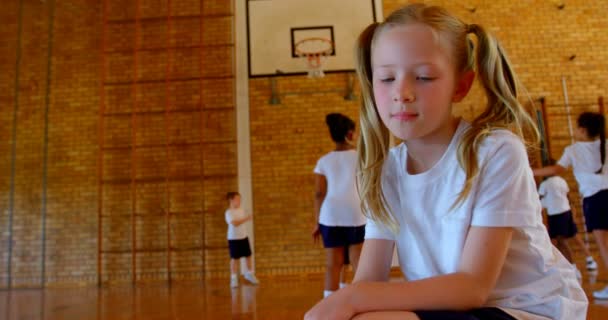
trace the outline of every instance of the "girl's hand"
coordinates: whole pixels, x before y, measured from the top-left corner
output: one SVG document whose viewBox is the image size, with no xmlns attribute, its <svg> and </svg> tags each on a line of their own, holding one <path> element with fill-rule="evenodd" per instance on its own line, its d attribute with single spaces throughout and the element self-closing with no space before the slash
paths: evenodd
<svg viewBox="0 0 608 320">
<path fill-rule="evenodd" d="M 304 315 L 304 320 L 350 320 L 355 315 L 355 311 L 353 307 L 349 302 L 352 289 L 352 285 L 339 290 L 319 302 Z"/>
<path fill-rule="evenodd" d="M 312 231 L 313 242 L 316 243 L 319 241 L 320 235 L 319 225 L 317 224 L 315 224 Z"/>
</svg>

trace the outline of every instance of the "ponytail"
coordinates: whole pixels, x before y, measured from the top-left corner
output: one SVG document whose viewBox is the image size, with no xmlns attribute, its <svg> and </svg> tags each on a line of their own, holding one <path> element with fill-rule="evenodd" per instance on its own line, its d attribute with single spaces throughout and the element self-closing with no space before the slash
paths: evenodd
<svg viewBox="0 0 608 320">
<path fill-rule="evenodd" d="M 466 25 L 466 33 L 472 33 L 477 37 L 478 43 L 475 55 L 476 60 L 475 64 L 479 77 L 487 98 L 487 105 L 483 112 L 472 121 L 471 126 L 465 133 L 458 147 L 458 160 L 466 175 L 465 184 L 452 208 L 456 207 L 464 201 L 471 191 L 475 179 L 479 172 L 477 160 L 477 152 L 482 141 L 496 129 L 507 129 L 512 131 L 524 141 L 526 136 L 532 135 L 534 141 L 538 140 L 539 135 L 535 123 L 530 114 L 518 101 L 517 79 L 503 48 L 495 38 L 486 32 L 484 28 L 476 24 Z"/>
<path fill-rule="evenodd" d="M 361 130 L 357 147 L 358 153 L 357 186 L 361 201 L 362 210 L 367 217 L 383 223 L 389 227 L 392 231 L 397 232 L 398 224 L 389 211 L 382 189 L 381 180 L 383 165 L 388 153 L 390 144 L 390 132 L 383 123 L 375 106 L 372 84 L 371 51 L 373 37 L 379 25 L 378 23 L 373 23 L 366 28 L 357 39 L 355 51 L 357 73 L 360 81 L 363 101 L 360 106 L 360 124 Z"/>
</svg>

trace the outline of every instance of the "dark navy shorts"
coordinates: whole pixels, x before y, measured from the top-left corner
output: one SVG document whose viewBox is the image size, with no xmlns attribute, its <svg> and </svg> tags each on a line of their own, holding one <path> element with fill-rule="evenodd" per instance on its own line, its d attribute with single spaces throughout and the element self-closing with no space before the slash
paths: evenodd
<svg viewBox="0 0 608 320">
<path fill-rule="evenodd" d="M 578 230 L 572 216 L 572 212 L 569 210 L 559 214 L 547 216 L 548 227 L 548 231 L 551 239 L 559 237 L 569 238 L 573 237 L 577 234 Z"/>
<path fill-rule="evenodd" d="M 596 229 L 603 230 L 608 230 L 608 189 L 602 190 L 591 196 L 583 198 L 583 209 L 585 218 L 585 222 L 588 233 Z"/>
<path fill-rule="evenodd" d="M 247 237 L 243 239 L 232 240 L 228 240 L 229 251 L 231 260 L 232 259 L 238 259 L 242 257 L 247 257 L 251 256 L 251 252 L 250 245 Z"/>
<path fill-rule="evenodd" d="M 468 311 L 415 311 L 414 313 L 422 320 L 516 320 L 515 318 L 498 308 L 488 307 L 490 308 L 481 308 Z"/>
<path fill-rule="evenodd" d="M 361 226 L 350 227 L 334 226 L 326 226 L 319 223 L 319 228 L 321 235 L 323 239 L 324 248 L 347 247 L 350 245 L 360 244 L 364 242 L 365 229 L 365 225 Z"/>
</svg>

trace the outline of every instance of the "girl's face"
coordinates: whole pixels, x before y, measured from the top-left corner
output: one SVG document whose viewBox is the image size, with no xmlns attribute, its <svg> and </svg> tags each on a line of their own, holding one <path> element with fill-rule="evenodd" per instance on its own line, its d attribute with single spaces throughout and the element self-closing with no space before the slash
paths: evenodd
<svg viewBox="0 0 608 320">
<path fill-rule="evenodd" d="M 452 103 L 462 100 L 468 91 L 474 76 L 472 72 L 465 77 L 457 76 L 454 64 L 450 58 L 450 51 L 440 44 L 437 34 L 428 26 L 421 24 L 408 24 L 410 25 L 388 27 L 381 31 L 373 44 L 371 61 L 372 67 L 372 81 L 374 97 L 378 112 L 383 122 L 394 135 L 403 140 L 445 138 L 451 137 L 452 132 L 449 124 L 453 117 L 451 113 Z M 461 78 L 469 84 L 463 87 Z"/>
</svg>

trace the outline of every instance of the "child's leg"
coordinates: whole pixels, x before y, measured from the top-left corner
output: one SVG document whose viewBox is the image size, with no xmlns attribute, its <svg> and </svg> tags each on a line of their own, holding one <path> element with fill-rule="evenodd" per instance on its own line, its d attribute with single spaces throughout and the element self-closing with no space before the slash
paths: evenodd
<svg viewBox="0 0 608 320">
<path fill-rule="evenodd" d="M 244 278 L 253 284 L 258 284 L 259 282 L 259 280 L 255 276 L 253 272 L 252 261 L 251 255 L 245 258 L 246 260 L 246 265 L 247 269 L 244 273 Z"/>
<path fill-rule="evenodd" d="M 344 261 L 344 247 L 334 247 L 332 248 L 326 248 L 326 265 L 325 288 L 326 291 L 336 291 L 339 286 L 340 273 L 342 269 Z"/>
<path fill-rule="evenodd" d="M 608 230 L 595 229 L 594 231 L 593 229 L 593 234 L 599 249 L 601 257 L 604 263 L 604 267 L 608 266 Z"/>
<path fill-rule="evenodd" d="M 251 256 L 248 256 L 244 259 L 246 259 L 246 265 L 247 269 L 246 272 L 252 272 L 253 269 L 252 264 L 252 260 Z"/>
<path fill-rule="evenodd" d="M 572 238 L 576 243 L 583 251 L 586 257 L 588 257 L 592 256 L 587 246 L 582 239 L 579 234 L 577 234 Z"/>
<path fill-rule="evenodd" d="M 351 265 L 352 265 L 353 273 L 356 273 L 361 252 L 363 244 L 364 243 L 360 243 L 358 244 L 350 245 L 348 251 L 349 249 L 349 254 Z"/>
<path fill-rule="evenodd" d="M 347 271 L 347 266 L 345 263 L 341 269 L 341 271 L 339 277 L 339 288 L 346 286 L 346 282 L 345 275 Z"/>
<path fill-rule="evenodd" d="M 239 259 L 231 259 L 230 262 L 230 268 L 231 274 L 238 274 L 238 265 Z"/>
<path fill-rule="evenodd" d="M 570 263 L 573 263 L 572 254 L 571 250 L 566 240 L 563 236 L 560 236 L 556 237 L 556 246 L 558 249 Z"/>
<path fill-rule="evenodd" d="M 233 289 L 234 288 L 238 287 L 238 265 L 239 259 L 231 259 L 230 262 L 230 269 L 231 273 L 230 280 L 230 285 Z"/>
</svg>

